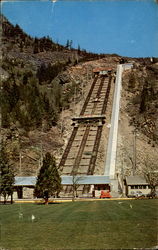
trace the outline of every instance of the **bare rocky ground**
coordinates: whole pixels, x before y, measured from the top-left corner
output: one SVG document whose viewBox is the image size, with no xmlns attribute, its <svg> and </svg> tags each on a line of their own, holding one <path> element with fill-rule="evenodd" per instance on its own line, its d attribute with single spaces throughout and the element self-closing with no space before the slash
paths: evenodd
<svg viewBox="0 0 158 250">
<path fill-rule="evenodd" d="M 143 121 L 141 126 L 137 128 L 131 124 L 131 116 L 127 111 L 127 107 L 130 101 L 136 93 L 129 93 L 125 87 L 128 83 L 129 78 L 130 70 L 123 73 L 123 86 L 121 98 L 120 111 L 119 125 L 118 142 L 117 152 L 116 167 L 117 167 L 116 172 L 124 178 L 132 174 L 141 174 L 143 169 L 144 163 L 147 159 L 151 162 L 157 162 L 158 158 L 158 147 L 156 143 L 148 136 L 143 133 L 142 127 Z M 155 114 L 158 112 L 155 110 Z M 135 110 L 135 116 L 137 115 Z M 155 122 L 157 127 L 156 120 Z"/>
</svg>

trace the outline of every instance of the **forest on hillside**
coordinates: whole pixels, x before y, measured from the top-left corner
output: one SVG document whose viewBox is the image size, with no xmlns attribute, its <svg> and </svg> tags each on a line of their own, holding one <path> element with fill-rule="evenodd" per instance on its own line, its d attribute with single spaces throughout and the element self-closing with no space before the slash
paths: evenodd
<svg viewBox="0 0 158 250">
<path fill-rule="evenodd" d="M 28 131 L 42 126 L 43 122 L 45 123 L 48 129 L 52 126 L 56 125 L 62 107 L 69 107 L 74 89 L 70 87 L 70 91 L 63 95 L 62 86 L 68 80 L 58 75 L 65 71 L 68 66 L 74 65 L 80 61 L 85 61 L 91 58 L 98 58 L 98 55 L 86 52 L 79 47 L 76 50 L 72 48 L 72 41 L 68 40 L 65 46 L 60 45 L 52 41 L 52 39 L 48 37 L 37 38 L 33 38 L 28 35 L 17 25 L 13 25 L 3 16 L 1 16 L 2 28 L 2 60 L 1 67 L 7 74 L 7 78 L 4 79 L 2 84 L 3 90 L 1 93 L 2 119 L 2 127 L 8 128 L 14 124 L 18 127 L 20 127 Z M 55 81 L 57 77 L 59 81 Z"/>
</svg>

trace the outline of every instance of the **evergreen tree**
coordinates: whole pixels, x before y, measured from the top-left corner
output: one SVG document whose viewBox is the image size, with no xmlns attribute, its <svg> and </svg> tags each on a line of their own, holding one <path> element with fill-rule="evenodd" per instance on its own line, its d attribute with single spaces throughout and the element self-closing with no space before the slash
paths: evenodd
<svg viewBox="0 0 158 250">
<path fill-rule="evenodd" d="M 59 174 L 58 169 L 56 165 L 55 159 L 50 153 L 46 153 L 46 154 L 43 160 L 43 164 L 40 170 L 39 174 L 37 178 L 36 187 L 35 185 L 34 195 L 37 197 L 44 198 L 45 200 L 45 204 L 48 204 L 48 200 L 50 196 L 58 195 L 61 190 L 61 178 Z"/>
<path fill-rule="evenodd" d="M 2 143 L 0 151 L 0 196 L 1 194 L 4 198 L 4 204 L 6 203 L 8 196 L 11 196 L 11 202 L 12 204 L 12 199 L 14 184 L 15 180 L 13 171 L 9 163 L 8 157 L 4 147 L 3 143 Z"/>
<path fill-rule="evenodd" d="M 80 45 L 78 45 L 78 50 L 77 48 L 78 51 L 79 56 L 80 55 L 81 51 Z"/>
<path fill-rule="evenodd" d="M 39 43 L 37 38 L 35 36 L 33 47 L 33 52 L 34 54 L 39 53 Z"/>
<path fill-rule="evenodd" d="M 13 83 L 10 89 L 10 94 L 9 92 L 10 97 L 9 95 L 9 100 L 11 108 L 13 108 L 17 103 L 20 97 L 20 93 L 19 88 L 15 83 Z"/>
<path fill-rule="evenodd" d="M 46 74 L 47 68 L 47 67 L 45 63 L 42 63 L 38 69 L 37 71 L 37 75 L 36 75 L 39 80 L 39 84 L 43 83 L 42 82 L 47 80 L 47 74 L 46 76 L 47 72 Z"/>
<path fill-rule="evenodd" d="M 27 74 L 25 74 L 24 73 L 22 82 L 25 86 L 28 82 L 28 78 Z"/>
<path fill-rule="evenodd" d="M 140 109 L 140 113 L 142 113 L 146 111 L 147 101 L 148 96 L 148 92 L 146 86 L 144 86 L 141 94 Z"/>
<path fill-rule="evenodd" d="M 70 45 L 70 41 L 68 40 L 67 39 L 66 46 L 65 47 L 69 49 Z"/>
<path fill-rule="evenodd" d="M 72 49 L 72 45 L 73 41 L 71 39 L 70 42 L 69 48 Z"/>
<path fill-rule="evenodd" d="M 65 47 L 69 49 L 72 49 L 72 45 L 73 41 L 71 40 L 67 40 L 66 45 Z"/>
</svg>

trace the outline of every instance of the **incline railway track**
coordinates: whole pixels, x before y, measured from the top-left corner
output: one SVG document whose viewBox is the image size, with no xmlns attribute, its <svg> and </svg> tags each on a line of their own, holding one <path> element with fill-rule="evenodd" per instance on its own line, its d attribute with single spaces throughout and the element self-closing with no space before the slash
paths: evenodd
<svg viewBox="0 0 158 250">
<path fill-rule="evenodd" d="M 75 125 L 67 145 L 66 147 L 59 165 L 62 169 L 62 175 L 93 175 L 94 173 L 97 156 L 100 142 L 102 133 L 103 125 L 105 122 L 105 117 L 108 100 L 110 92 L 111 85 L 112 79 L 111 75 L 107 76 L 96 76 L 94 79 L 81 111 L 79 117 L 73 118 Z M 65 190 L 67 193 L 71 191 L 68 187 Z M 83 187 L 83 192 L 85 192 L 87 188 Z"/>
</svg>

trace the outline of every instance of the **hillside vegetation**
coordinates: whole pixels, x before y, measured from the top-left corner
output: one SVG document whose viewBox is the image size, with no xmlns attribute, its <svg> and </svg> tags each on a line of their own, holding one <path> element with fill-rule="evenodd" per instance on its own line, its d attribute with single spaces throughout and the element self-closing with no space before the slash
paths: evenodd
<svg viewBox="0 0 158 250">
<path fill-rule="evenodd" d="M 19 153 L 26 154 L 22 156 L 22 174 L 31 174 L 38 167 L 38 163 L 43 151 L 60 151 L 63 141 L 60 136 L 60 128 L 58 123 L 62 109 L 66 109 L 70 107 L 74 93 L 80 94 L 79 81 L 72 80 L 67 70 L 78 63 L 103 57 L 103 55 L 88 53 L 84 50 L 72 48 L 72 43 L 68 40 L 65 46 L 60 45 L 56 43 L 49 37 L 33 38 L 28 35 L 17 25 L 13 25 L 3 16 L 1 16 L 1 62 L 0 71 L 2 80 L 1 93 L 1 107 L 2 121 L 1 119 L 3 141 L 6 142 L 11 161 L 14 163 L 16 171 L 19 167 Z M 66 87 L 62 88 L 66 83 Z"/>
<path fill-rule="evenodd" d="M 6 71 L 8 76 L 6 80 L 3 81 L 2 104 L 2 126 L 6 128 L 16 123 L 16 127 L 21 127 L 28 131 L 42 126 L 42 122 L 45 122 L 49 129 L 52 125 L 56 125 L 58 119 L 58 115 L 63 105 L 63 102 L 61 94 L 62 85 L 66 81 L 60 77 L 57 84 L 54 80 L 59 74 L 65 70 L 68 65 L 76 64 L 78 60 L 85 60 L 89 57 L 98 57 L 95 55 L 81 51 L 70 49 L 68 45 L 65 47 L 55 43 L 48 37 L 44 37 L 39 39 L 31 37 L 24 33 L 18 25 L 14 26 L 7 21 L 6 18 L 2 17 L 2 63 L 1 67 Z M 51 99 L 48 92 L 50 92 L 47 87 L 51 88 Z M 70 102 L 68 98 L 66 102 Z"/>
</svg>

